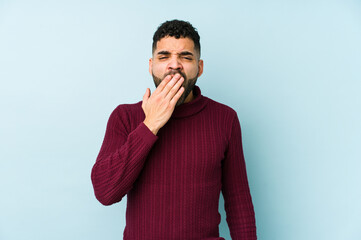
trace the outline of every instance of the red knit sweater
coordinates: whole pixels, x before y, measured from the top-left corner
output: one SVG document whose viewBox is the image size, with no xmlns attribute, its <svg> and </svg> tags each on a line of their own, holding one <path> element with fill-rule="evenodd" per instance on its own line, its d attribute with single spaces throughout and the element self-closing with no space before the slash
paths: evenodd
<svg viewBox="0 0 361 240">
<path fill-rule="evenodd" d="M 124 240 L 152 239 L 156 240 L 187 239 L 225 239 L 219 236 L 219 225 L 221 217 L 218 211 L 220 190 L 224 196 L 227 221 L 232 239 L 252 240 L 256 239 L 255 216 L 247 179 L 245 162 L 242 148 L 240 124 L 236 113 L 232 108 L 212 100 L 202 95 L 199 87 L 195 86 L 194 91 L 195 99 L 176 107 L 169 121 L 154 135 L 143 122 L 145 116 L 141 106 L 142 102 L 119 105 L 110 115 L 103 143 L 98 156 L 92 170 L 91 177 L 96 197 L 103 205 L 110 205 L 120 201 L 127 193 L 126 225 L 124 231 Z"/>
</svg>

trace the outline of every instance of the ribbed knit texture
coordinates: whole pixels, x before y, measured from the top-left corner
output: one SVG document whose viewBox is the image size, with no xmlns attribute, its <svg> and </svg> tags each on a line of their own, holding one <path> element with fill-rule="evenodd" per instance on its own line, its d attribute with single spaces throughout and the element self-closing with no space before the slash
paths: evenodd
<svg viewBox="0 0 361 240">
<path fill-rule="evenodd" d="M 96 197 L 103 205 L 109 205 L 120 201 L 127 193 L 126 225 L 124 232 L 124 240 L 144 240 L 149 239 L 156 240 L 221 239 L 218 226 L 221 220 L 218 210 L 220 190 L 224 196 L 227 221 L 232 239 L 239 240 L 256 240 L 255 216 L 247 178 L 246 169 L 242 147 L 240 123 L 236 113 L 232 108 L 203 96 L 198 86 L 194 87 L 195 100 L 176 107 L 170 119 L 159 131 L 157 135 L 153 134 L 144 123 L 145 116 L 141 106 L 142 102 L 119 105 L 110 115 L 103 143 L 98 156 L 92 170 L 91 177 Z"/>
</svg>

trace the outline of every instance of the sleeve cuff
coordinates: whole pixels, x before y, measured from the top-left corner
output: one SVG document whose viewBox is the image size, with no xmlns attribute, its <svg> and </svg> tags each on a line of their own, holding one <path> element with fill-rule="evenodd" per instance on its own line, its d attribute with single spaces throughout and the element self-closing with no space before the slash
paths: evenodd
<svg viewBox="0 0 361 240">
<path fill-rule="evenodd" d="M 154 135 L 152 131 L 142 122 L 141 122 L 135 130 L 139 137 L 143 139 L 145 143 L 150 144 L 148 145 L 153 145 L 156 141 L 158 138 L 158 136 Z"/>
</svg>

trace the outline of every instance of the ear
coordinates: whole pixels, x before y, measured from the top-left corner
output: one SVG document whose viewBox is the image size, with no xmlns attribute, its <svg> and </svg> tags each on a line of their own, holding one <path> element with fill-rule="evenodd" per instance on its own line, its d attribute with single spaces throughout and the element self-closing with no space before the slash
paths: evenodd
<svg viewBox="0 0 361 240">
<path fill-rule="evenodd" d="M 150 58 L 149 61 L 149 72 L 152 76 L 152 58 Z"/>
<path fill-rule="evenodd" d="M 198 77 L 200 77 L 202 75 L 203 71 L 203 60 L 200 59 L 198 63 Z"/>
</svg>

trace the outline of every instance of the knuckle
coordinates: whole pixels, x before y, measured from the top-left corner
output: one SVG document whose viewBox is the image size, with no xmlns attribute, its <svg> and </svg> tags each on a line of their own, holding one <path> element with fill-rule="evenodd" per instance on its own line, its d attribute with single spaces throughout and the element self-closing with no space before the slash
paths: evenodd
<svg viewBox="0 0 361 240">
<path fill-rule="evenodd" d="M 167 84 L 165 87 L 165 88 L 168 92 L 171 88 L 172 87 L 171 84 Z"/>
<path fill-rule="evenodd" d="M 161 100 L 161 96 L 160 95 L 156 95 L 155 97 L 154 95 L 154 100 L 156 101 L 160 101 Z"/>
</svg>

